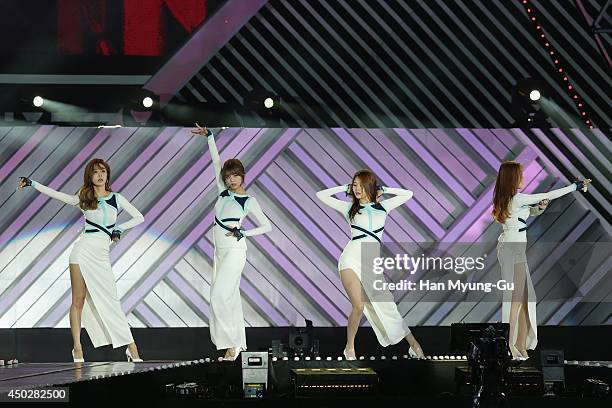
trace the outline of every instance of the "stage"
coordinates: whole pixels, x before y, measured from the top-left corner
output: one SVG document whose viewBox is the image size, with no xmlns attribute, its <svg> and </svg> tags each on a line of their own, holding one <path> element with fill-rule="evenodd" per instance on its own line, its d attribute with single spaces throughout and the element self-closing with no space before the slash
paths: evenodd
<svg viewBox="0 0 612 408">
<path fill-rule="evenodd" d="M 342 348 L 334 347 L 341 342 L 345 331 L 341 328 L 315 328 L 315 336 L 321 343 L 319 357 L 303 357 L 269 358 L 267 389 L 262 399 L 246 400 L 243 396 L 241 361 L 219 361 L 220 354 L 208 346 L 207 329 L 135 330 L 135 336 L 145 363 L 119 362 L 122 349 L 103 348 L 95 351 L 84 343 L 87 363 L 72 363 L 63 358 L 61 362 L 40 362 L 23 358 L 28 355 L 51 360 L 56 350 L 69 349 L 69 342 L 59 343 L 67 334 L 61 329 L 2 330 L 2 337 L 16 340 L 18 363 L 0 367 L 0 392 L 4 402 L 12 389 L 41 389 L 51 387 L 66 387 L 70 404 L 77 405 L 95 400 L 115 403 L 134 401 L 152 406 L 194 405 L 203 403 L 226 406 L 270 404 L 309 406 L 325 406 L 325 401 L 352 402 L 423 403 L 448 406 L 471 406 L 469 387 L 461 387 L 457 382 L 457 371 L 468 366 L 465 356 L 452 353 L 449 346 L 448 329 L 443 327 L 415 328 L 415 335 L 434 352 L 429 352 L 426 361 L 407 357 L 405 344 L 386 348 L 378 347 L 369 328 L 360 329 L 357 346 L 362 351 L 357 361 L 347 361 L 340 356 Z M 507 406 L 553 406 L 576 404 L 583 406 L 609 406 L 612 399 L 584 396 L 586 379 L 597 379 L 608 384 L 612 383 L 612 360 L 603 340 L 609 337 L 609 327 L 541 327 L 541 338 L 551 341 L 540 345 L 552 350 L 561 345 L 567 355 L 564 362 L 565 390 L 559 397 L 544 397 L 530 392 L 529 387 L 520 387 L 506 397 Z M 371 369 L 377 376 L 370 388 L 344 386 L 313 388 L 296 392 L 295 370 L 331 371 L 337 370 L 346 373 L 357 370 Z M 290 328 L 260 328 L 248 331 L 250 351 L 265 350 L 275 338 L 285 342 Z M 539 356 L 537 350 L 530 359 L 512 368 L 514 373 L 539 371 Z M 163 359 L 163 356 L 190 356 L 192 352 L 203 353 L 197 358 Z M 600 358 L 574 359 L 578 355 L 600 356 Z M 190 338 L 199 338 L 190 348 L 185 346 Z M 189 390 L 184 389 L 185 382 L 198 384 Z M 94 361 L 98 356 L 116 361 Z M 29 335 L 30 341 L 20 342 L 24 335 Z M 3 348 L 1 358 L 9 358 Z M 176 349 L 170 348 L 173 343 L 178 345 Z M 37 343 L 40 347 L 29 349 Z M 45 345 L 38 342 L 46 339 Z"/>
</svg>

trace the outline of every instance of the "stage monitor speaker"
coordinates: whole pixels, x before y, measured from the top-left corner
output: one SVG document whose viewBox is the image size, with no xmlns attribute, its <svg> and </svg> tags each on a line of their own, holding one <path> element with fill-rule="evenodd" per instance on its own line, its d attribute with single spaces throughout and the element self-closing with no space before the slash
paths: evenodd
<svg viewBox="0 0 612 408">
<path fill-rule="evenodd" d="M 241 352 L 242 364 L 242 373 L 244 396 L 246 398 L 261 398 L 263 397 L 268 384 L 268 352 Z"/>
<path fill-rule="evenodd" d="M 550 396 L 559 395 L 565 388 L 565 367 L 564 354 L 563 350 L 540 350 L 540 359 L 542 370 L 545 389 L 545 395 Z"/>
</svg>

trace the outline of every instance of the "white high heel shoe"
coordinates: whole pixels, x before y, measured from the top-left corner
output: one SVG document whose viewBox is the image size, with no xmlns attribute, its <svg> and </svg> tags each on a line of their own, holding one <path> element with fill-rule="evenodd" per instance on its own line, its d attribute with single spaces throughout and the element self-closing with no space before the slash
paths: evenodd
<svg viewBox="0 0 612 408">
<path fill-rule="evenodd" d="M 510 346 L 510 350 L 512 355 L 512 360 L 515 361 L 525 361 L 529 358 L 529 354 L 525 355 L 514 346 Z"/>
<path fill-rule="evenodd" d="M 409 356 L 412 358 L 423 359 L 427 358 L 424 356 L 420 356 L 414 351 L 412 347 L 410 347 L 409 350 Z"/>
<path fill-rule="evenodd" d="M 233 356 L 226 352 L 226 354 L 223 358 L 224 361 L 235 361 L 238 357 L 241 354 L 239 353 L 243 350 L 241 348 L 235 349 L 237 348 L 231 348 L 234 350 L 234 354 Z M 229 349 L 228 350 L 229 352 Z"/>
<path fill-rule="evenodd" d="M 126 352 L 125 352 L 127 359 L 128 362 L 133 362 L 135 363 L 142 362 L 144 361 L 140 358 L 133 358 L 129 350 L 129 348 L 126 348 Z"/>
<path fill-rule="evenodd" d="M 74 349 L 72 349 L 71 352 L 74 364 L 75 363 L 83 363 L 85 362 L 84 358 L 76 358 L 75 356 Z"/>
<path fill-rule="evenodd" d="M 346 360 L 348 361 L 357 360 L 354 350 L 355 349 L 352 349 L 353 351 L 351 355 L 348 354 L 346 347 L 343 351 L 343 354 Z"/>
</svg>

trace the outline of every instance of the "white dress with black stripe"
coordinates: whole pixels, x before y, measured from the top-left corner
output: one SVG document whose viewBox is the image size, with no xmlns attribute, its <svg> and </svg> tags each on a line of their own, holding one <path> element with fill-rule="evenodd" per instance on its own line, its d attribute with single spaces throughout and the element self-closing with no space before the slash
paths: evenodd
<svg viewBox="0 0 612 408">
<path fill-rule="evenodd" d="M 117 193 L 112 192 L 107 196 L 98 199 L 98 208 L 94 210 L 81 210 L 85 217 L 85 228 L 74 244 L 69 256 L 69 264 L 78 264 L 87 288 L 85 303 L 82 313 L 82 324 L 89 336 L 94 347 L 98 347 L 110 344 L 115 348 L 132 343 L 133 339 L 126 317 L 117 294 L 116 280 L 111 267 L 109 252 L 111 241 L 111 234 L 114 229 L 122 231 L 133 227 L 143 222 L 144 218 L 141 213 L 122 196 Z M 71 195 L 59 192 L 32 180 L 32 186 L 40 192 L 73 206 L 79 206 L 79 195 Z M 118 213 L 123 208 L 133 219 L 119 225 L 115 225 Z"/>
<path fill-rule="evenodd" d="M 370 266 L 366 272 L 367 276 L 362 276 L 362 250 L 367 245 L 368 257 L 380 255 L 380 245 L 387 215 L 389 211 L 403 204 L 413 197 L 413 192 L 405 189 L 383 187 L 383 193 L 396 196 L 379 202 L 361 205 L 359 211 L 351 222 L 349 218 L 349 213 L 352 203 L 334 198 L 333 195 L 346 192 L 348 185 L 331 188 L 317 192 L 317 197 L 325 204 L 338 211 L 345 217 L 351 228 L 351 239 L 345 247 L 338 261 L 338 271 L 349 269 L 353 270 L 362 283 L 365 296 L 364 313 L 373 328 L 379 342 L 382 346 L 386 346 L 398 343 L 410 333 L 410 329 L 400 314 L 394 301 L 393 295 L 388 291 L 375 289 L 372 283 L 374 278 Z M 384 275 L 379 275 L 375 278 L 384 280 Z"/>
<path fill-rule="evenodd" d="M 215 173 L 218 196 L 215 206 L 215 222 L 213 230 L 214 240 L 214 262 L 211 283 L 209 324 L 211 339 L 218 350 L 233 348 L 238 351 L 247 349 L 245 326 L 240 291 L 240 284 L 242 272 L 246 263 L 247 237 L 263 234 L 271 231 L 271 225 L 255 197 L 245 194 L 235 194 L 227 188 L 221 178 L 221 165 L 219 155 L 212 132 L 207 136 L 208 144 Z M 241 230 L 245 238 L 239 240 L 235 237 L 225 235 L 235 227 L 241 228 L 242 222 L 247 215 L 253 215 L 260 226 L 247 230 Z"/>
<path fill-rule="evenodd" d="M 538 203 L 543 200 L 553 200 L 576 190 L 577 186 L 575 183 L 566 187 L 545 193 L 531 194 L 516 193 L 510 201 L 510 214 L 503 225 L 503 233 L 498 237 L 497 254 L 500 265 L 502 278 L 508 282 L 514 282 L 516 291 L 519 283 L 515 277 L 515 268 L 524 268 L 525 274 L 527 294 L 525 300 L 527 304 L 528 328 L 526 346 L 527 350 L 534 350 L 537 344 L 537 325 L 536 308 L 537 300 L 528 265 L 526 255 L 527 238 L 526 234 L 527 228 L 526 220 L 531 215 L 539 215 L 543 210 L 538 210 Z M 510 312 L 512 297 L 512 292 L 505 292 L 502 304 L 502 322 L 510 323 Z M 515 356 L 518 352 L 514 347 L 517 341 L 517 331 L 513 330 L 514 337 L 509 340 L 510 349 Z M 515 320 L 514 325 L 519 324 Z"/>
</svg>

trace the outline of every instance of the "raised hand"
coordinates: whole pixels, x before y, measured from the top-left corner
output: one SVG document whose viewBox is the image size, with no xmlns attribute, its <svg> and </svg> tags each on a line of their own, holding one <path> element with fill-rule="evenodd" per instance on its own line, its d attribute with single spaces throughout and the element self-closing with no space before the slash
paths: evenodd
<svg viewBox="0 0 612 408">
<path fill-rule="evenodd" d="M 198 124 L 196 122 L 197 129 L 192 130 L 191 133 L 194 134 L 204 136 L 208 136 L 210 133 L 207 128 L 208 127 L 202 127 Z"/>
<path fill-rule="evenodd" d="M 242 229 L 237 227 L 233 227 L 231 231 L 227 233 L 226 232 L 226 236 L 233 236 L 238 239 L 236 240 L 239 241 L 244 237 L 244 234 L 242 233 Z"/>
<path fill-rule="evenodd" d="M 32 184 L 31 180 L 29 178 L 25 177 L 19 177 L 19 183 L 18 188 L 23 188 L 27 186 L 31 186 Z"/>
<path fill-rule="evenodd" d="M 118 242 L 121 238 L 121 231 L 119 230 L 113 230 L 111 236 L 111 240 L 114 242 Z"/>
<path fill-rule="evenodd" d="M 587 185 L 593 181 L 590 179 L 586 179 L 586 178 L 582 180 L 580 180 L 575 182 L 577 187 L 577 191 L 579 189 L 586 193 L 587 190 Z"/>
</svg>

